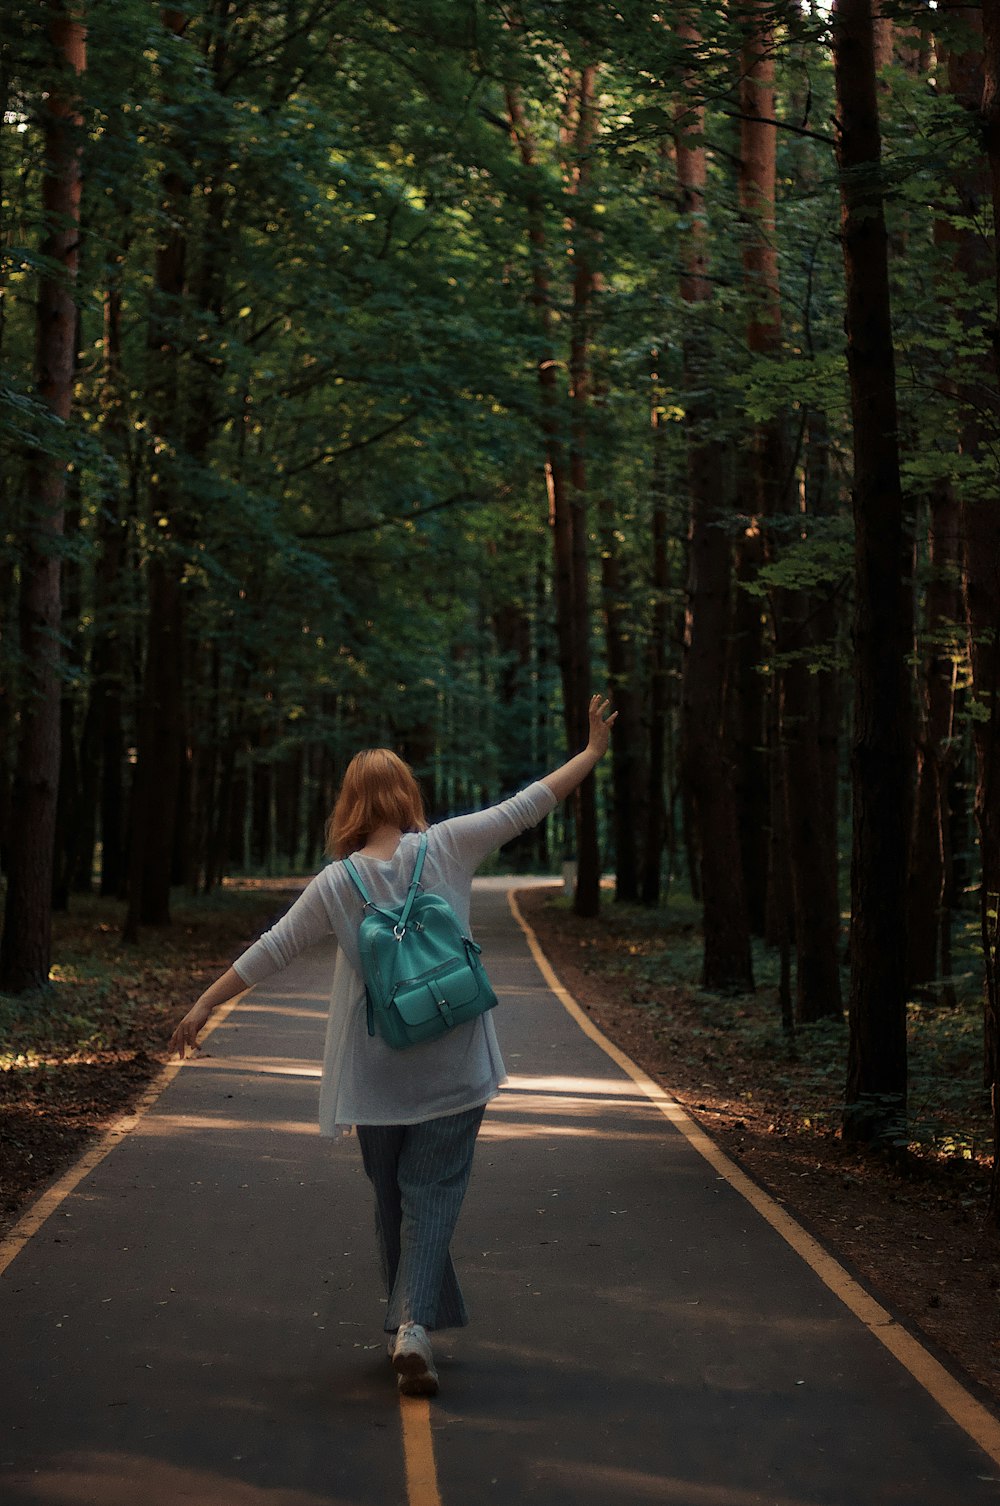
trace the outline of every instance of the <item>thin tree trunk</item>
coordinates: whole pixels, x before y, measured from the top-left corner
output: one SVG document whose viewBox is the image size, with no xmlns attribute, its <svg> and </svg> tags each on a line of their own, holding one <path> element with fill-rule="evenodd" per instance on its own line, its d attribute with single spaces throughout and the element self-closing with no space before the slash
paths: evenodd
<svg viewBox="0 0 1000 1506">
<path fill-rule="evenodd" d="M 28 509 L 21 568 L 20 610 L 20 646 L 25 666 L 25 698 L 22 706 L 8 843 L 8 883 L 0 957 L 0 988 L 12 994 L 47 985 L 51 956 L 51 902 L 54 836 L 60 759 L 59 682 L 60 580 L 59 557 L 66 483 L 65 458 L 35 450 L 30 457 L 27 475 Z M 39 104 L 44 139 L 42 210 L 47 229 L 41 249 L 50 269 L 40 274 L 36 321 L 37 394 L 60 421 L 70 422 L 77 322 L 74 293 L 79 258 L 82 125 L 78 89 L 86 64 L 86 31 L 76 9 L 58 0 L 50 0 L 48 38 L 51 49 L 51 86 Z"/>
<path fill-rule="evenodd" d="M 531 681 L 531 624 L 529 614 L 520 595 L 515 595 L 498 605 L 492 616 L 492 625 L 502 665 L 499 677 L 500 702 L 507 714 L 510 731 L 500 744 L 499 785 L 502 791 L 515 788 L 527 769 L 536 765 L 532 752 L 532 721 L 527 713 L 526 699 Z M 531 828 L 506 845 L 505 854 L 519 869 L 529 863 L 536 848 L 536 828 Z M 491 544 L 489 551 L 492 555 L 502 547 L 510 547 L 511 540 L 504 540 L 502 544 Z"/>
<path fill-rule="evenodd" d="M 577 207 L 569 227 L 573 268 L 569 369 L 570 383 L 570 419 L 569 492 L 572 570 L 573 700 L 576 725 L 575 746 L 585 746 L 589 734 L 587 711 L 591 690 L 588 521 L 587 435 L 592 394 L 591 362 L 593 306 L 597 291 L 597 276 L 594 265 L 596 238 L 590 228 L 581 222 L 579 206 L 589 190 L 589 156 L 595 132 L 595 67 L 586 65 L 569 87 L 575 100 L 575 131 L 565 143 L 568 170 Z M 578 832 L 577 878 L 573 909 L 581 916 L 593 917 L 599 913 L 601 865 L 597 834 L 596 783 L 593 773 L 577 788 Z"/>
<path fill-rule="evenodd" d="M 830 587 L 824 592 L 809 593 L 808 602 L 814 646 L 823 654 L 823 667 L 815 674 L 815 694 L 818 706 L 816 730 L 818 766 L 816 804 L 822 818 L 815 861 L 829 886 L 829 907 L 832 911 L 837 963 L 841 963 L 839 876 L 839 841 L 841 796 L 840 763 L 842 707 L 841 671 L 835 666 L 841 627 L 837 592 Z M 805 498 L 807 517 L 830 518 L 838 513 L 841 505 L 830 476 L 828 428 L 825 415 L 811 412 L 806 419 Z"/>
<path fill-rule="evenodd" d="M 1000 688 L 1000 512 L 995 505 L 971 502 L 965 506 L 965 561 L 964 584 L 972 666 L 973 691 L 979 713 L 973 720 L 977 770 L 975 805 L 981 864 L 981 923 L 985 964 L 985 1079 L 992 1098 L 994 1147 L 989 1212 L 994 1225 L 1000 1223 L 1000 965 Z M 1000 0 L 983 0 L 983 88 L 981 102 L 981 128 L 989 166 L 993 217 L 996 317 L 989 372 L 994 401 L 1000 364 L 1000 46 Z"/>
<path fill-rule="evenodd" d="M 14 560 L 11 550 L 4 548 L 0 553 L 0 666 L 6 671 L 0 674 L 0 872 L 6 874 L 8 866 L 7 854 L 14 769 L 12 756 L 14 736 L 16 696 L 12 685 L 10 671 L 17 658 L 17 591 Z M 10 96 L 10 65 L 5 44 L 0 39 L 0 122 L 7 119 Z M 0 467 L 0 517 L 12 518 L 9 467 Z M 5 297 L 6 258 L 0 255 L 0 363 L 3 359 L 3 345 L 6 332 Z M 0 152 L 0 204 L 6 198 L 7 180 L 3 177 L 4 157 Z M 7 244 L 8 236 L 7 226 L 0 226 L 0 249 Z"/>
<path fill-rule="evenodd" d="M 667 638 L 669 623 L 669 578 L 666 457 L 664 451 L 665 432 L 662 420 L 659 375 L 655 370 L 652 374 L 651 436 L 651 576 L 652 598 L 647 706 L 648 728 L 648 782 L 645 823 L 641 862 L 641 900 L 644 905 L 655 906 L 660 902 L 661 880 L 667 813 L 664 791 L 667 705 Z"/>
<path fill-rule="evenodd" d="M 54 836 L 52 906 L 56 913 L 68 912 L 71 885 L 79 860 L 83 812 L 80 761 L 77 742 L 77 686 L 82 678 L 84 668 L 79 628 L 82 611 L 80 562 L 74 544 L 78 545 L 80 526 L 79 475 L 76 471 L 68 478 L 66 506 L 64 510 L 64 534 L 69 546 L 68 555 L 61 569 L 60 594 L 60 614 L 63 624 L 63 660 L 67 671 L 60 698 L 60 750 L 56 821 Z M 79 324 L 74 346 L 78 348 Z"/>
<path fill-rule="evenodd" d="M 954 761 L 956 694 L 955 653 L 958 645 L 945 641 L 956 633 L 963 611 L 957 582 L 961 555 L 960 509 L 952 484 L 946 481 L 935 488 L 930 500 L 929 537 L 929 571 L 924 603 L 924 637 L 927 645 L 920 677 L 921 704 L 916 744 L 917 766 L 907 908 L 909 925 L 907 977 L 910 987 L 934 982 L 941 974 L 950 975 L 951 873 L 948 788 Z M 954 1002 L 954 986 L 949 981 L 938 995 L 942 1003 Z"/>
<path fill-rule="evenodd" d="M 780 905 L 768 905 L 769 872 L 788 861 L 784 849 L 776 855 L 768 831 L 785 831 L 785 824 L 770 808 L 772 789 L 782 790 L 782 785 L 769 777 L 768 758 L 778 756 L 778 745 L 766 729 L 775 720 L 765 708 L 765 682 L 760 672 L 764 646 L 763 603 L 750 590 L 766 557 L 775 554 L 765 520 L 771 514 L 788 512 L 788 482 L 782 417 L 757 420 L 749 429 L 745 460 L 741 458 L 740 509 L 750 520 L 737 544 L 735 695 L 737 706 L 737 793 L 749 924 L 755 933 L 764 934 L 766 917 L 780 912 Z M 737 189 L 742 221 L 743 288 L 746 301 L 746 343 L 751 357 L 775 360 L 781 352 L 781 323 L 775 214 L 776 128 L 766 123 L 775 116 L 773 8 L 763 0 L 741 0 L 737 13 L 744 36 L 740 57 L 740 151 Z M 783 914 L 777 924 L 781 935 L 789 936 L 788 919 Z M 790 895 L 789 885 L 781 884 L 782 895 Z"/>
<path fill-rule="evenodd" d="M 846 1139 L 894 1141 L 905 1135 L 907 1082 L 906 1021 L 906 879 L 909 834 L 911 705 L 907 657 L 912 642 L 911 533 L 900 482 L 895 378 L 871 7 L 870 0 L 837 0 L 834 12 L 834 57 L 839 119 L 838 140 L 846 294 L 846 326 L 854 444 L 855 600 L 854 633 L 855 693 L 853 758 L 854 820 L 852 878 L 850 1037 L 843 1131 Z"/>
<path fill-rule="evenodd" d="M 147 632 L 130 819 L 128 905 L 123 939 L 134 942 L 141 924 L 167 924 L 170 920 L 170 888 L 175 858 L 175 826 L 182 760 L 180 721 L 182 694 L 183 632 L 179 561 L 176 556 L 181 500 L 170 451 L 181 443 L 178 323 L 186 279 L 188 186 L 178 166 L 167 166 L 162 185 L 169 232 L 157 252 L 148 341 L 153 370 L 149 402 L 155 431 L 160 437 L 150 487 L 150 511 L 156 544 L 149 563 Z M 163 26 L 177 36 L 184 32 L 188 18 L 177 10 L 162 11 Z"/>
<path fill-rule="evenodd" d="M 950 788 L 956 761 L 955 722 L 957 696 L 955 662 L 958 645 L 954 640 L 965 611 L 960 588 L 962 545 L 962 504 L 953 484 L 948 480 L 936 485 L 929 498 L 929 575 L 923 603 L 923 640 L 916 643 L 923 660 L 919 674 L 919 705 L 915 797 L 908 898 L 909 921 L 908 976 L 911 986 L 932 983 L 941 975 L 950 980 L 951 905 L 955 882 L 952 874 Z M 987 164 L 981 159 L 972 170 L 952 180 L 968 223 L 958 227 L 942 215 L 934 225 L 935 243 L 950 251 L 954 271 L 967 287 L 990 277 L 990 253 L 978 230 L 971 228 L 990 192 Z M 964 44 L 957 50 L 942 35 L 937 38 L 937 76 L 974 119 L 982 99 L 982 23 L 978 6 L 949 9 L 948 22 L 957 24 Z M 986 352 L 978 391 L 959 390 L 955 395 L 963 412 L 959 449 L 978 457 L 983 436 L 977 410 L 983 391 L 992 391 L 989 356 Z M 948 981 L 934 995 L 946 1004 L 954 1001 L 954 986 Z M 954 317 L 962 320 L 965 301 L 961 296 L 952 302 Z"/>
<path fill-rule="evenodd" d="M 720 450 L 713 431 L 715 414 L 707 371 L 708 353 L 698 318 L 699 309 L 711 299 L 711 284 L 707 276 L 703 199 L 706 176 L 705 150 L 702 139 L 704 108 L 689 100 L 676 154 L 682 208 L 687 224 L 680 292 L 689 309 L 683 345 L 686 408 L 688 475 L 691 504 L 688 599 L 683 684 L 683 772 L 690 798 L 699 852 L 705 939 L 702 984 L 715 991 L 752 991 L 753 981 L 750 939 L 741 866 L 727 702 L 727 648 L 731 624 L 731 550 L 726 510 L 719 500 L 725 495 Z M 687 41 L 698 40 L 691 24 L 679 23 Z"/>
<path fill-rule="evenodd" d="M 613 823 L 615 850 L 615 900 L 635 903 L 639 897 L 639 834 L 644 825 L 646 782 L 643 777 L 639 713 L 639 693 L 633 634 L 627 630 L 631 615 L 618 538 L 619 519 L 609 495 L 603 492 L 599 501 L 603 611 L 609 678 L 608 690 L 619 715 L 611 747 L 612 759 Z"/>
<path fill-rule="evenodd" d="M 771 907 L 780 940 L 794 935 L 796 966 L 796 1013 L 802 1021 L 841 1016 L 838 946 L 839 926 L 835 864 L 831 873 L 821 839 L 826 816 L 815 796 L 820 783 L 819 708 L 815 681 L 808 662 L 812 645 L 809 604 L 804 593 L 778 586 L 771 599 L 777 660 L 772 755 L 779 762 L 773 788 L 783 807 L 772 811 L 772 828 L 784 836 L 780 848 L 772 853 L 771 878 L 788 877 L 779 887 L 782 898 Z M 745 222 L 743 264 L 748 303 L 747 346 L 759 359 L 778 360 L 781 352 L 781 312 L 776 221 L 776 128 L 768 123 L 775 118 L 774 38 L 771 7 L 756 0 L 745 8 L 747 35 L 743 50 L 740 197 Z M 804 529 L 785 414 L 759 421 L 753 433 L 754 510 L 762 520 L 767 556 L 772 563 L 781 559 L 783 545 L 801 537 Z M 782 903 L 792 904 L 792 926 L 783 912 Z"/>
<path fill-rule="evenodd" d="M 110 471 L 103 493 L 99 517 L 95 593 L 99 606 L 91 665 L 91 709 L 98 727 L 100 775 L 99 800 L 101 847 L 100 894 L 117 897 L 124 888 L 126 871 L 124 771 L 125 757 L 122 702 L 123 675 L 119 589 L 125 555 L 123 481 L 119 467 L 128 459 L 128 435 L 122 365 L 122 282 L 126 240 L 112 259 L 104 301 L 103 354 L 104 362 L 102 404 L 104 444 L 119 465 Z"/>
<path fill-rule="evenodd" d="M 586 707 L 589 696 L 589 614 L 587 603 L 585 478 L 579 468 L 574 477 L 562 438 L 563 415 L 552 327 L 543 197 L 536 183 L 537 167 L 534 145 L 516 89 L 507 89 L 506 100 L 512 138 L 532 182 L 526 195 L 532 274 L 532 297 L 545 347 L 537 363 L 540 399 L 540 422 L 545 454 L 545 470 L 553 544 L 557 639 L 567 749 L 582 747 L 587 735 Z M 600 866 L 596 840 L 595 780 L 590 775 L 573 795 L 577 866 L 577 882 L 574 907 L 579 914 L 595 914 L 599 903 Z M 581 383 L 576 403 L 582 407 L 588 394 Z M 576 465 L 582 467 L 582 452 Z"/>
</svg>

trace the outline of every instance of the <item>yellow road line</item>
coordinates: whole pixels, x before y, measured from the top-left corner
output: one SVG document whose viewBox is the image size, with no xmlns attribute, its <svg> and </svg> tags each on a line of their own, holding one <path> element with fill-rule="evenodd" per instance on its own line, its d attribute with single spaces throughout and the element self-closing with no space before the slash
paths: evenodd
<svg viewBox="0 0 1000 1506">
<path fill-rule="evenodd" d="M 653 1080 L 602 1033 L 560 981 L 520 909 L 513 889 L 507 892 L 511 911 L 524 933 L 537 966 L 551 989 L 582 1030 L 630 1077 L 720 1176 L 724 1177 L 812 1268 L 829 1289 L 852 1311 L 960 1427 L 979 1445 L 995 1464 L 1000 1465 L 1000 1422 L 927 1349 L 862 1287 L 792 1216 L 736 1166 L 666 1090 Z"/>
<path fill-rule="evenodd" d="M 400 1395 L 400 1405 L 408 1500 L 410 1506 L 442 1506 L 437 1480 L 430 1420 L 430 1401 L 425 1398 L 408 1398 Z"/>
<path fill-rule="evenodd" d="M 6 1270 L 31 1237 L 35 1235 L 50 1216 L 79 1184 L 136 1126 L 184 1065 L 184 1061 L 177 1059 L 166 1064 L 146 1088 L 133 1108 L 118 1118 L 82 1156 L 35 1200 L 0 1242 L 0 1275 Z M 222 1023 L 244 995 L 245 990 L 213 1013 L 200 1034 L 200 1044 Z"/>
<path fill-rule="evenodd" d="M 4 1272 L 30 1239 L 77 1186 L 136 1126 L 185 1064 L 179 1059 L 165 1064 L 155 1079 L 148 1085 L 133 1108 L 115 1121 L 87 1151 L 54 1183 L 33 1202 L 0 1243 L 0 1275 Z M 430 1403 L 426 1398 L 407 1398 L 400 1396 L 400 1408 L 409 1506 L 443 1506 L 438 1488 L 430 1422 Z M 213 1013 L 200 1035 L 200 1044 L 224 1021 L 244 996 L 245 990 Z"/>
</svg>

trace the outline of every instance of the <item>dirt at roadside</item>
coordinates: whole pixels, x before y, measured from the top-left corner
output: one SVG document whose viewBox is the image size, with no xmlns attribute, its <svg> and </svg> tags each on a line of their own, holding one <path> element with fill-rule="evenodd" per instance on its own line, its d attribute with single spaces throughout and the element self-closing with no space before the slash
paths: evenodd
<svg viewBox="0 0 1000 1506">
<path fill-rule="evenodd" d="M 171 1030 L 198 996 L 297 895 L 295 881 L 244 880 L 226 888 L 224 902 L 176 903 L 173 926 L 144 929 L 139 944 L 126 949 L 119 941 L 123 907 L 91 896 L 75 898 L 70 914 L 57 914 L 54 926 L 55 988 L 32 999 L 0 998 L 0 1238 L 11 1228 L 30 1201 L 80 1156 L 95 1136 L 128 1111 L 169 1058 L 167 1043 Z"/>
<path fill-rule="evenodd" d="M 833 1128 L 803 1127 L 801 1107 L 790 1108 L 788 1092 L 770 1085 L 758 1064 L 729 1053 L 721 1062 L 714 1042 L 705 1040 L 703 1013 L 683 988 L 666 985 L 640 1003 L 632 1002 L 634 981 L 621 966 L 621 937 L 552 904 L 556 889 L 519 890 L 518 904 L 562 982 L 605 1034 L 666 1089 L 748 1174 L 788 1207 L 811 1232 L 899 1316 L 923 1332 L 941 1358 L 958 1364 L 995 1404 L 1000 1404 L 1000 1237 L 983 1225 L 988 1182 L 982 1165 L 923 1167 L 904 1175 L 882 1161 L 845 1145 Z"/>
</svg>

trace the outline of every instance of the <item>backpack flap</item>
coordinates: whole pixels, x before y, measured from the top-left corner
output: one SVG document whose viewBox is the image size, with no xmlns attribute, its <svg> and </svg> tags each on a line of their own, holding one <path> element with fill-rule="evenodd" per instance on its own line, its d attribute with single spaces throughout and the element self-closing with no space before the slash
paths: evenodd
<svg viewBox="0 0 1000 1506">
<path fill-rule="evenodd" d="M 459 958 L 424 978 L 408 980 L 398 985 L 393 994 L 393 1001 L 407 1028 L 418 1032 L 423 1025 L 437 1028 L 440 1017 L 449 1028 L 462 1022 L 463 1018 L 472 1017 L 480 1010 L 469 1008 L 476 1005 L 483 990 L 484 975 Z"/>
</svg>

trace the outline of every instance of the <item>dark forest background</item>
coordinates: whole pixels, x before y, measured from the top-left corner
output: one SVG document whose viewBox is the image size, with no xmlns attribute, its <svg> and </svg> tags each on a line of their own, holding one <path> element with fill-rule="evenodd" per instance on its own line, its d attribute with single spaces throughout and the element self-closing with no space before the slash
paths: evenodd
<svg viewBox="0 0 1000 1506">
<path fill-rule="evenodd" d="M 506 856 L 520 868 L 576 863 L 575 909 L 597 914 L 602 868 L 615 874 L 615 897 L 655 907 L 683 887 L 704 910 L 703 986 L 721 993 L 753 990 L 752 938 L 778 949 L 785 1031 L 848 1017 L 844 1136 L 903 1148 L 907 1141 L 907 1007 L 951 1008 L 982 995 L 982 1093 L 991 1096 L 998 1074 L 1000 568 L 997 207 L 1000 202 L 1000 21 L 993 6 L 754 0 L 678 5 L 211 0 L 163 9 L 136 0 L 7 2 L 0 46 L 0 861 L 5 887 L 0 989 L 47 995 L 52 914 L 85 890 L 127 902 L 125 938 L 170 920 L 171 890 L 210 891 L 229 873 L 314 870 L 340 772 L 357 747 L 387 742 L 411 760 L 438 815 L 508 794 L 583 744 L 589 693 L 606 686 L 620 712 L 611 758 L 570 809 Z"/>
</svg>

